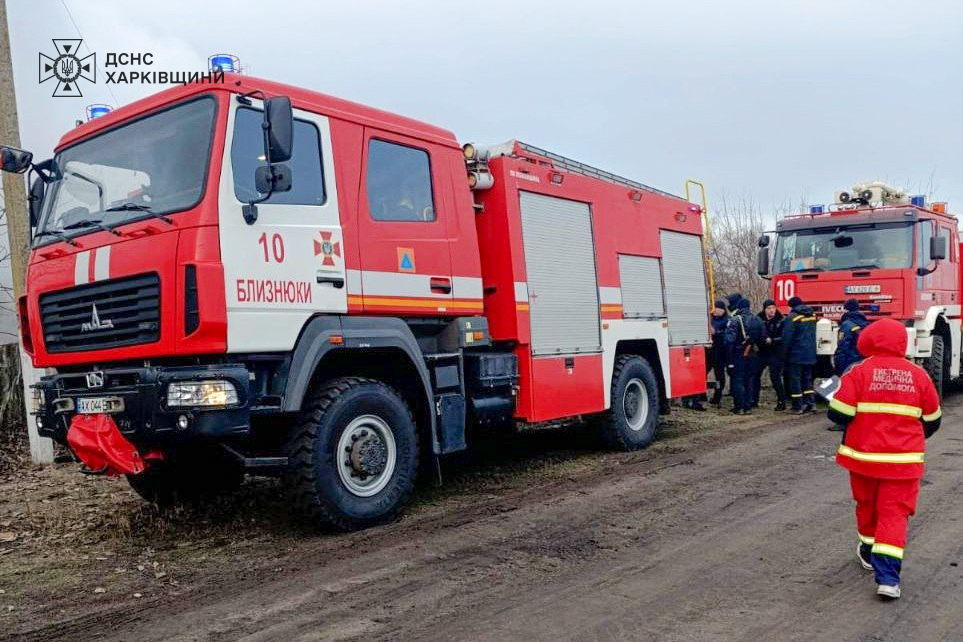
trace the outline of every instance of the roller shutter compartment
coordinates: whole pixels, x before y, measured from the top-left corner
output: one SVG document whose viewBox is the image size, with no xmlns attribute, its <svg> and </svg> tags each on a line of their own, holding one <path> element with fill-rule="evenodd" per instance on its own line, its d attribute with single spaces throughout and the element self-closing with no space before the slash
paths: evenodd
<svg viewBox="0 0 963 642">
<path fill-rule="evenodd" d="M 530 309 L 531 347 L 533 355 L 547 355 L 595 352 L 601 351 L 598 291 L 590 206 L 585 203 L 541 195 L 522 191 L 519 195 Z"/>
<path fill-rule="evenodd" d="M 661 243 L 666 304 L 670 345 L 705 344 L 709 343 L 708 323 L 708 302 L 701 236 L 667 231 L 661 231 Z"/>
<path fill-rule="evenodd" d="M 665 316 L 665 306 L 662 285 L 662 277 L 659 259 L 650 257 L 642 257 L 626 255 L 618 255 L 623 311 L 623 317 L 628 318 L 652 318 Z"/>
</svg>

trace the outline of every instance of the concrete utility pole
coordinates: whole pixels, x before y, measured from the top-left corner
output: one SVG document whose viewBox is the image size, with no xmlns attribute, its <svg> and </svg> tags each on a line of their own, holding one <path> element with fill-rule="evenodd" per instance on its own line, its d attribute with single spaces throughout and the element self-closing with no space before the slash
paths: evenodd
<svg viewBox="0 0 963 642">
<path fill-rule="evenodd" d="M 12 279 L 16 302 L 24 292 L 26 268 L 29 249 L 29 222 L 25 186 L 23 176 L 3 172 L 2 178 Z M 7 16 L 6 0 L 0 0 L 0 143 L 20 148 L 20 140 Z M 28 412 L 32 393 L 30 387 L 36 380 L 38 374 L 20 345 L 20 356 L 24 387 L 24 398 L 27 405 L 26 419 L 32 460 L 38 463 L 48 463 L 53 461 L 53 449 L 51 440 L 38 436 L 34 417 Z"/>
</svg>

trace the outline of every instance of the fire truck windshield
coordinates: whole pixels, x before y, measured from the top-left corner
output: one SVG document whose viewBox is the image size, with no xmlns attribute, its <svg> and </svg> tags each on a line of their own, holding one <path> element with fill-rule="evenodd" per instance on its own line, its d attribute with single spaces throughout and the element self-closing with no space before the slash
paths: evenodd
<svg viewBox="0 0 963 642">
<path fill-rule="evenodd" d="M 51 171 L 52 179 L 47 188 L 43 213 L 36 237 L 40 243 L 111 227 L 136 219 L 189 209 L 198 203 L 203 193 L 209 160 L 216 104 L 212 98 L 200 98 L 147 116 L 115 128 L 63 150 L 53 160 Z"/>
<path fill-rule="evenodd" d="M 913 259 L 913 223 L 896 222 L 850 226 L 824 227 L 786 231 L 779 234 L 775 250 L 775 265 L 777 273 L 877 268 L 898 269 L 911 267 Z"/>
</svg>

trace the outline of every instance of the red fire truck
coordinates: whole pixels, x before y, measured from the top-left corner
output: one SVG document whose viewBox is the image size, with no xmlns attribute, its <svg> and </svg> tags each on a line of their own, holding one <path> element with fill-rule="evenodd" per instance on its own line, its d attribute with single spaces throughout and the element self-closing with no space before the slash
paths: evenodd
<svg viewBox="0 0 963 642">
<path fill-rule="evenodd" d="M 823 374 L 828 374 L 837 342 L 837 328 L 845 300 L 856 299 L 862 312 L 871 320 L 884 317 L 895 318 L 905 324 L 909 336 L 907 356 L 924 365 L 940 391 L 960 374 L 961 319 L 960 248 L 956 217 L 949 213 L 945 203 L 927 203 L 923 196 L 913 196 L 880 182 L 870 182 L 837 192 L 833 206 L 812 206 L 809 213 L 790 216 L 778 221 L 775 232 L 759 238 L 759 274 L 769 276 L 772 257 L 772 294 L 778 305 L 786 307 L 789 298 L 798 294 L 817 314 L 817 348 Z"/>
<path fill-rule="evenodd" d="M 681 198 L 516 141 L 495 147 L 461 146 L 447 130 L 324 95 L 251 77 L 228 75 L 224 85 L 191 85 L 170 89 L 77 127 L 62 138 L 53 159 L 34 165 L 26 152 L 5 149 L 4 169 L 37 173 L 30 188 L 34 231 L 26 296 L 19 301 L 23 344 L 37 366 L 49 369 L 36 388 L 39 433 L 70 445 L 91 470 L 127 474 L 131 486 L 146 499 L 165 502 L 228 490 L 246 474 L 283 474 L 299 511 L 312 519 L 354 529 L 392 516 L 409 496 L 420 463 L 466 448 L 466 428 L 592 415 L 609 444 L 626 450 L 647 446 L 670 399 L 704 393 L 708 308 L 701 208 Z"/>
</svg>

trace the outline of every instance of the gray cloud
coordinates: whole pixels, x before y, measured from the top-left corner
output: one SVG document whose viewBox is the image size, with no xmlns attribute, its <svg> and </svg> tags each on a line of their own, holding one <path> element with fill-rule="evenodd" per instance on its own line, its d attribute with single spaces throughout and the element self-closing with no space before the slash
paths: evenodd
<svg viewBox="0 0 963 642">
<path fill-rule="evenodd" d="M 795 5 L 759 0 L 725 2 L 501 1 L 474 3 L 439 0 L 328 2 L 85 2 L 66 0 L 87 42 L 103 63 L 105 51 L 151 51 L 157 70 L 202 69 L 210 52 L 227 51 L 239 55 L 251 74 L 288 82 L 402 113 L 452 129 L 462 141 L 496 142 L 515 137 L 677 193 L 688 176 L 704 179 L 712 194 L 747 194 L 768 209 L 805 197 L 814 203 L 831 199 L 833 190 L 860 180 L 880 178 L 921 191 L 933 180 L 938 198 L 963 205 L 963 131 L 958 122 L 963 109 L 963 16 L 957 0 L 906 2 L 810 0 Z M 102 77 L 83 99 L 51 99 L 52 86 L 37 84 L 37 53 L 50 48 L 50 39 L 75 36 L 60 0 L 15 0 L 9 3 L 23 141 L 42 156 L 50 153 L 59 134 L 71 127 L 87 102 L 113 102 Z M 157 91 L 157 86 L 111 86 L 120 103 Z"/>
</svg>

